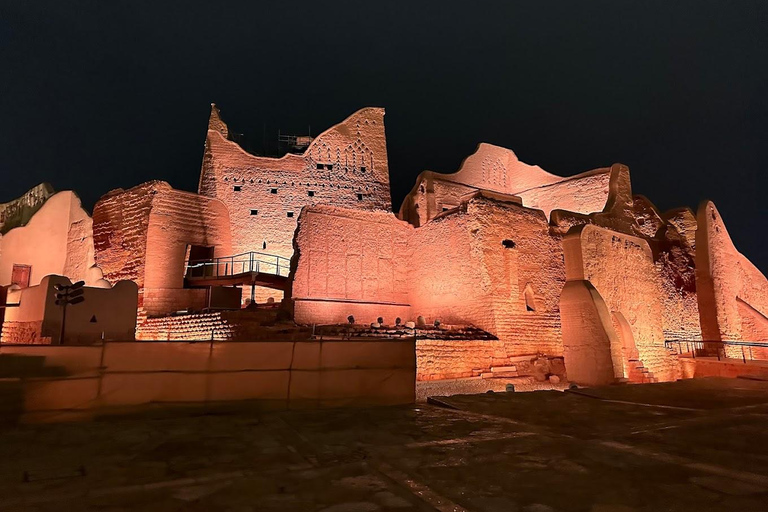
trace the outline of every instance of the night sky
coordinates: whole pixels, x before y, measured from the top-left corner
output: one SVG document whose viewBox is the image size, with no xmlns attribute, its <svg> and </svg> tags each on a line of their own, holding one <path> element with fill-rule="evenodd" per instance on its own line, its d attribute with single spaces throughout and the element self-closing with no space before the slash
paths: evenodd
<svg viewBox="0 0 768 512">
<path fill-rule="evenodd" d="M 417 2 L 198 2 L 30 2 L 1 0 L 0 5 L 0 202 L 11 200 L 39 182 L 48 181 L 58 190 L 75 189 L 89 210 L 101 194 L 154 179 L 166 180 L 177 188 L 196 191 L 210 102 L 217 102 L 230 129 L 245 134 L 253 149 L 273 151 L 278 131 L 317 134 L 364 106 L 384 106 L 393 200 L 396 209 L 422 169 L 451 173 L 483 141 L 510 148 L 523 160 L 563 177 L 618 162 L 629 165 L 635 193 L 647 196 L 662 210 L 712 199 L 719 208 L 737 248 L 767 274 L 768 248 L 765 163 L 768 159 L 768 1 L 697 1 Z"/>
</svg>

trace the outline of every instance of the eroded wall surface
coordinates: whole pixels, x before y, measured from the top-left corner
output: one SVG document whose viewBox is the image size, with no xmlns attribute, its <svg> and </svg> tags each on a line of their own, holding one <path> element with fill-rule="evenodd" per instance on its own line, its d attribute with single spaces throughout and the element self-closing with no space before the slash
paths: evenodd
<svg viewBox="0 0 768 512">
<path fill-rule="evenodd" d="M 207 136 L 199 188 L 200 194 L 221 200 L 229 210 L 234 253 L 258 251 L 290 258 L 293 253 L 293 237 L 299 215 L 306 205 L 327 204 L 365 210 L 391 210 L 389 175 L 384 126 L 384 110 L 380 108 L 364 108 L 316 137 L 303 155 L 287 154 L 281 158 L 260 157 L 249 154 L 228 138 L 228 129 L 220 117 L 217 108 L 213 106 Z"/>
<path fill-rule="evenodd" d="M 217 200 L 191 193 L 172 189 L 168 183 L 155 181 L 126 190 L 118 189 L 101 198 L 94 208 L 94 235 L 96 260 L 103 271 L 105 279 L 111 282 L 126 279 L 134 281 L 139 286 L 139 305 L 148 316 L 159 316 L 186 308 L 201 309 L 205 304 L 205 289 L 184 289 L 185 267 L 190 246 L 212 247 L 214 257 L 232 255 L 232 247 L 228 213 L 224 204 Z"/>
<path fill-rule="evenodd" d="M 55 192 L 52 186 L 47 183 L 41 183 L 28 191 L 20 197 L 14 200 L 0 204 L 0 234 L 4 234 L 14 228 L 26 225 L 26 224 L 45 202 L 48 198 L 52 196 Z"/>
<path fill-rule="evenodd" d="M 661 283 L 655 267 L 650 247 L 645 240 L 594 226 L 585 226 L 581 233 L 582 260 L 584 265 L 584 278 L 594 285 L 612 314 L 619 312 L 630 325 L 632 340 L 622 340 L 622 346 L 636 347 L 643 366 L 649 369 L 660 380 L 674 380 L 679 375 L 675 360 L 666 349 L 663 325 Z M 616 333 L 620 340 L 623 333 L 617 328 Z M 624 359 L 628 359 L 631 355 L 625 352 Z"/>
<path fill-rule="evenodd" d="M 397 316 L 404 322 L 423 317 L 429 324 L 439 319 L 443 324 L 474 325 L 497 336 L 508 354 L 561 353 L 558 296 L 565 279 L 562 253 L 557 236 L 550 237 L 546 220 L 541 212 L 520 207 L 512 197 L 509 202 L 488 198 L 480 194 L 418 230 L 384 212 L 360 212 L 328 207 L 316 207 L 306 210 L 299 223 L 293 294 L 296 321 L 303 324 L 344 323 L 350 314 L 360 323 L 374 322 L 380 316 L 390 322 Z"/>
<path fill-rule="evenodd" d="M 703 338 L 707 340 L 738 341 L 753 341 L 768 342 L 768 280 L 753 264 L 736 249 L 726 229 L 720 213 L 711 201 L 701 203 L 697 213 L 698 229 L 696 233 L 696 279 Z"/>
<path fill-rule="evenodd" d="M 418 178 L 414 187 L 404 200 L 400 210 L 399 217 L 417 227 L 424 225 L 442 212 L 458 206 L 464 196 L 478 190 L 485 190 L 520 197 L 524 206 L 543 210 L 547 219 L 554 208 L 585 214 L 602 211 L 606 203 L 609 191 L 610 169 L 599 169 L 568 178 L 553 175 L 536 166 L 532 166 L 521 162 L 511 150 L 484 143 L 479 145 L 475 153 L 467 158 L 456 173 L 442 174 L 430 171 L 423 172 Z"/>
<path fill-rule="evenodd" d="M 66 276 L 75 281 L 84 280 L 89 285 L 96 285 L 101 278 L 101 273 L 98 268 L 94 268 L 94 249 L 92 233 L 92 219 L 82 207 L 80 200 L 73 191 L 65 191 L 54 194 L 46 201 L 25 225 L 11 230 L 0 238 L 0 285 L 10 285 L 14 265 L 29 265 L 31 269 L 29 282 L 30 286 L 39 284 L 44 276 L 53 274 Z"/>
</svg>

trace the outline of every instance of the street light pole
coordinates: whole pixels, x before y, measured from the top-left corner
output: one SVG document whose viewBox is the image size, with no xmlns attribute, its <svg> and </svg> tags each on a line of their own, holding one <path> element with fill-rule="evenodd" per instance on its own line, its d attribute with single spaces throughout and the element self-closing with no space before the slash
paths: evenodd
<svg viewBox="0 0 768 512">
<path fill-rule="evenodd" d="M 84 281 L 79 281 L 70 285 L 55 284 L 54 287 L 57 292 L 55 295 L 55 304 L 62 306 L 62 317 L 60 335 L 58 342 L 59 345 L 63 345 L 64 341 L 66 317 L 67 306 L 81 303 L 86 299 L 83 297 L 84 289 Z"/>
</svg>

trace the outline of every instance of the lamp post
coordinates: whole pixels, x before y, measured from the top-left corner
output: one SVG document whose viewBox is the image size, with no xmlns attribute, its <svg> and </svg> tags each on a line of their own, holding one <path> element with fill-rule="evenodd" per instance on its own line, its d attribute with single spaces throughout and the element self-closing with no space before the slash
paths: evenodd
<svg viewBox="0 0 768 512">
<path fill-rule="evenodd" d="M 67 306 L 81 303 L 86 299 L 83 297 L 84 289 L 84 281 L 79 281 L 70 285 L 55 284 L 54 287 L 57 293 L 55 295 L 55 304 L 61 306 L 62 306 L 62 315 L 61 328 L 59 340 L 59 345 L 63 345 L 65 330 L 66 314 Z"/>
</svg>

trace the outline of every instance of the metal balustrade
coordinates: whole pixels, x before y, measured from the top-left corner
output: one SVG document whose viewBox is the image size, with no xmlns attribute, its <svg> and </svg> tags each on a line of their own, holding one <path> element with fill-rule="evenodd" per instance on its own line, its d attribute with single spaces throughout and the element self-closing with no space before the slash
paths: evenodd
<svg viewBox="0 0 768 512">
<path fill-rule="evenodd" d="M 276 255 L 252 251 L 235 255 L 199 260 L 192 260 L 187 263 L 185 271 L 186 278 L 222 278 L 251 273 L 261 273 L 274 275 L 282 277 L 288 277 L 290 270 L 290 259 Z"/>
<path fill-rule="evenodd" d="M 738 341 L 721 341 L 699 340 L 690 341 L 678 340 L 665 340 L 665 348 L 676 350 L 679 355 L 689 356 L 693 358 L 700 357 L 715 357 L 719 360 L 726 358 L 731 359 L 736 359 L 740 358 L 745 363 L 752 360 L 765 360 L 765 357 L 761 357 L 764 350 L 768 351 L 768 342 Z M 762 349 L 755 351 L 752 349 Z"/>
</svg>

